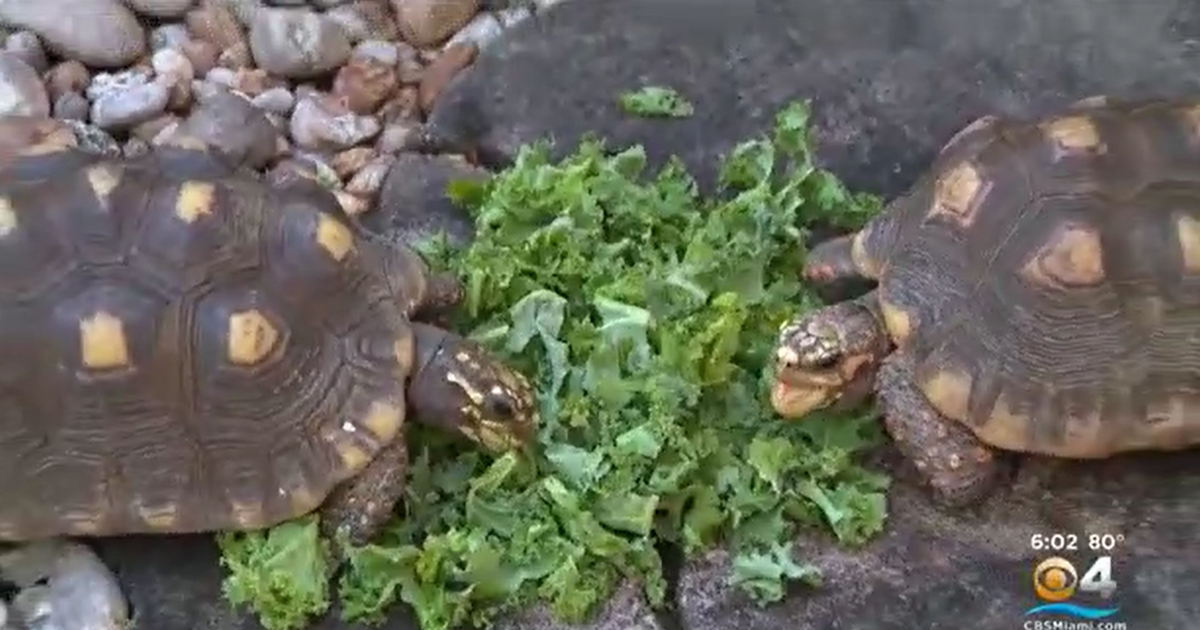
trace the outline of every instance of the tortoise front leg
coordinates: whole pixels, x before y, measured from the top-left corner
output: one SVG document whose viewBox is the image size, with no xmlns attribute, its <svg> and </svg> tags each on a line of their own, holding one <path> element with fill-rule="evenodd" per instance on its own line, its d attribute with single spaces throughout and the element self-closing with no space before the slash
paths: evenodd
<svg viewBox="0 0 1200 630">
<path fill-rule="evenodd" d="M 886 427 L 900 452 L 914 464 L 922 480 L 932 487 L 935 501 L 951 507 L 965 507 L 986 497 L 993 489 L 1005 466 L 996 452 L 982 442 L 965 426 L 941 415 L 928 401 L 916 385 L 910 360 L 900 351 L 884 360 L 877 376 L 876 392 Z"/>
<path fill-rule="evenodd" d="M 426 292 L 421 303 L 417 306 L 414 316 L 416 320 L 440 327 L 451 328 L 450 316 L 461 302 L 465 294 L 465 289 L 461 281 L 454 274 L 430 272 L 427 281 Z"/>
<path fill-rule="evenodd" d="M 23 544 L 0 552 L 0 576 L 21 588 L 8 612 L 9 623 L 22 628 L 58 628 L 76 630 L 121 630 L 129 625 L 129 607 L 114 574 L 90 548 L 78 543 L 55 539 Z"/>
<path fill-rule="evenodd" d="M 855 262 L 853 252 L 856 233 L 836 237 L 816 245 L 809 251 L 803 271 L 803 276 L 807 280 L 821 284 L 829 284 L 834 282 L 864 278 L 865 275 Z"/>
<path fill-rule="evenodd" d="M 322 533 L 335 542 L 343 539 L 356 546 L 367 544 L 393 516 L 395 508 L 405 493 L 408 460 L 407 447 L 402 435 L 382 449 L 365 469 L 355 477 L 344 482 L 331 493 L 320 509 L 320 518 Z"/>
</svg>

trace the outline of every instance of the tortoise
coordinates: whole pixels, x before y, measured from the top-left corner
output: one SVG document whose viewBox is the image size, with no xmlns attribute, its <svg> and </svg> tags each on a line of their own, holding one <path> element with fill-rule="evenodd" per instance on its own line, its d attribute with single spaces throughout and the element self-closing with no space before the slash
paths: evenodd
<svg viewBox="0 0 1200 630">
<path fill-rule="evenodd" d="M 818 284 L 858 278 L 876 282 L 865 294 L 790 318 L 780 328 L 771 403 L 778 415 L 795 420 L 821 408 L 853 408 L 873 395 L 892 441 L 940 505 L 965 508 L 988 497 L 1024 454 L 1046 462 L 1105 458 L 1125 452 L 1182 450 L 1200 444 L 1200 102 L 1149 98 L 1125 100 L 1093 96 L 1038 116 L 985 116 L 962 128 L 942 147 L 928 171 L 857 232 L 830 239 L 811 248 L 802 275 Z"/>
<path fill-rule="evenodd" d="M 532 441 L 539 420 L 534 392 L 527 378 L 466 337 L 425 321 L 455 305 L 463 292 L 455 279 L 434 273 L 413 249 L 370 234 L 339 207 L 334 196 L 316 185 L 273 186 L 238 174 L 186 139 L 136 159 L 118 159 L 81 152 L 50 122 L 8 119 L 0 133 L 5 140 L 0 175 L 0 473 L 0 542 L 11 543 L 80 537 L 257 530 L 319 510 L 326 533 L 366 542 L 390 516 L 403 491 L 408 460 L 404 440 L 407 417 L 464 436 L 490 452 L 520 449 Z M 7 566 L 28 564 L 36 552 L 21 558 L 19 545 L 7 555 Z"/>
</svg>

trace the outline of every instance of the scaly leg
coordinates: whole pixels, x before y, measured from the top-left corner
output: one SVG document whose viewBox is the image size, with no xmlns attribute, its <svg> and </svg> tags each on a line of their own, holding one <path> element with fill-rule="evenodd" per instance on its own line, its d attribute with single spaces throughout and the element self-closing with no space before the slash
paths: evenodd
<svg viewBox="0 0 1200 630">
<path fill-rule="evenodd" d="M 0 575 L 21 588 L 8 611 L 9 623 L 16 627 L 49 630 L 121 630 L 129 625 L 129 607 L 115 576 L 89 547 L 76 543 L 56 539 L 23 544 L 0 552 Z"/>
<path fill-rule="evenodd" d="M 911 363 L 900 351 L 884 361 L 877 376 L 877 396 L 887 429 L 900 452 L 914 464 L 920 476 L 933 489 L 935 501 L 951 507 L 965 507 L 986 497 L 993 489 L 1005 466 L 994 450 L 983 443 L 964 425 L 944 417 L 933 408 L 915 384 Z"/>
<path fill-rule="evenodd" d="M 321 525 L 324 535 L 335 542 L 344 535 L 350 544 L 359 545 L 367 543 L 392 516 L 396 505 L 404 495 L 408 458 L 406 445 L 402 437 L 383 449 L 367 467 L 355 477 L 345 482 L 331 494 L 320 509 Z"/>
</svg>

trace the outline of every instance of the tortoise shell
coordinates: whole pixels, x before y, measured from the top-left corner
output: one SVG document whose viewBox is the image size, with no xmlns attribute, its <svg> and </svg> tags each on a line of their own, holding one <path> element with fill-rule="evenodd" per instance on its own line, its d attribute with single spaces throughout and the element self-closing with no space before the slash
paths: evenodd
<svg viewBox="0 0 1200 630">
<path fill-rule="evenodd" d="M 422 300 L 427 272 L 417 255 L 391 262 L 387 279 L 368 268 L 359 239 L 331 195 L 290 193 L 237 177 L 214 178 L 211 161 L 177 156 L 166 169 L 160 160 L 112 160 L 43 143 L 6 162 L 0 188 L 0 479 L 0 541 L 52 536 L 208 531 L 265 527 L 315 509 L 336 485 L 362 471 L 380 449 L 400 438 L 406 415 L 405 385 L 414 368 L 414 337 L 408 316 Z"/>
<path fill-rule="evenodd" d="M 971 124 L 948 142 L 925 177 L 853 239 L 852 255 L 858 271 L 879 281 L 879 305 L 889 335 L 914 363 L 916 383 L 939 413 L 968 425 L 982 441 L 999 448 L 1069 457 L 1099 457 L 1130 450 L 1183 448 L 1200 442 L 1200 103 L 1120 102 L 1092 97 L 1054 116 L 1038 120 L 988 117 Z"/>
</svg>

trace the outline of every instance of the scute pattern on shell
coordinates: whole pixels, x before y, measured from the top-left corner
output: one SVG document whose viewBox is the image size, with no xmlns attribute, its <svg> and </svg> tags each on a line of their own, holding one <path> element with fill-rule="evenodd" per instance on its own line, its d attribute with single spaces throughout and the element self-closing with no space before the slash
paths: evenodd
<svg viewBox="0 0 1200 630">
<path fill-rule="evenodd" d="M 860 245 L 880 268 L 880 296 L 886 321 L 901 350 L 914 358 L 918 385 L 940 413 L 968 424 L 984 442 L 1006 449 L 1072 457 L 1100 457 L 1127 450 L 1184 448 L 1200 441 L 1200 289 L 1200 103 L 1090 99 L 1051 119 L 1021 120 L 990 117 L 964 129 L 947 144 L 927 176 L 860 237 Z"/>
<path fill-rule="evenodd" d="M 419 304 L 425 284 L 420 258 L 392 262 L 390 282 L 370 270 L 367 249 L 348 228 L 334 197 L 311 189 L 279 190 L 245 178 L 212 176 L 221 170 L 208 156 L 180 149 L 138 160 L 115 160 L 73 152 L 64 142 L 54 151 L 42 146 L 12 160 L 0 179 L 0 410 L 0 541 L 38 536 L 210 531 L 268 526 L 314 509 L 335 485 L 359 472 L 381 447 L 400 437 L 405 417 L 405 383 L 413 365 L 411 326 L 397 303 Z"/>
</svg>

